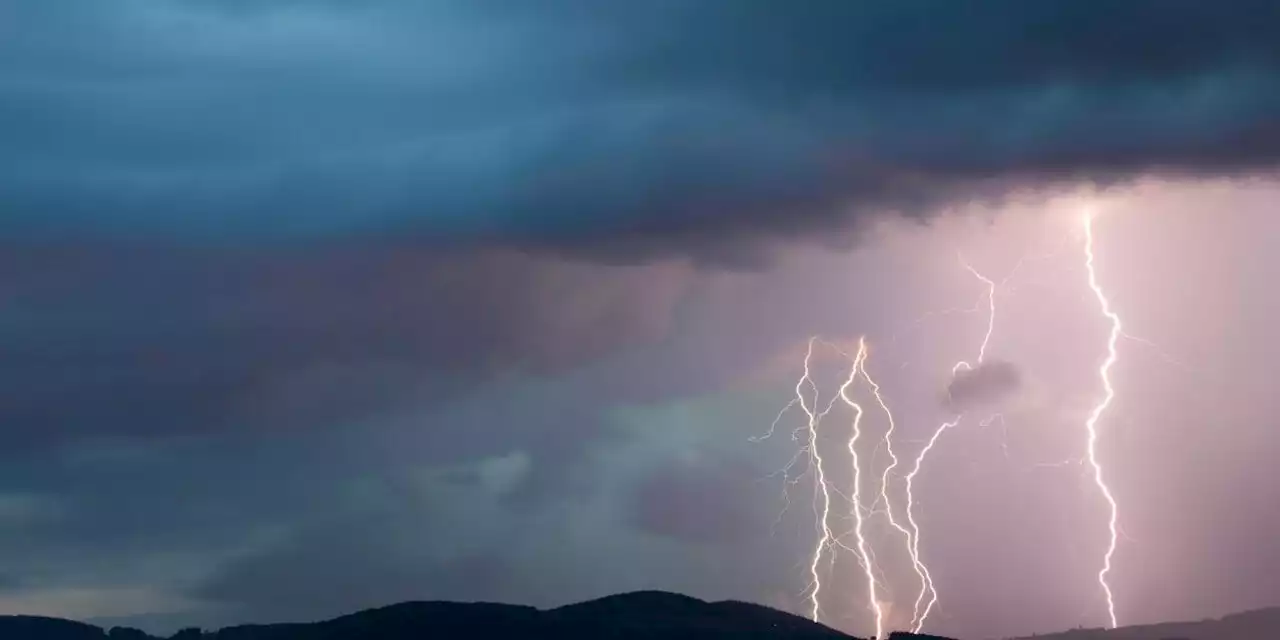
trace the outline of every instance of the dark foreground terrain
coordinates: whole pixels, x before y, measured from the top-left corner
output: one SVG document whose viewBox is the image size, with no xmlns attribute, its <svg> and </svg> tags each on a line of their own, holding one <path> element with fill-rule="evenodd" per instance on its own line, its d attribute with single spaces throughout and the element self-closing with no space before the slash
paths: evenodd
<svg viewBox="0 0 1280 640">
<path fill-rule="evenodd" d="M 1098 629 L 1080 629 L 1056 633 L 1038 635 L 1033 640 L 1280 640 L 1280 608 L 1269 608 L 1225 616 L 1219 619 L 1210 619 L 1193 622 L 1177 622 L 1125 627 L 1109 631 Z"/>
<path fill-rule="evenodd" d="M 711 603 L 680 595 L 660 592 L 634 592 L 548 610 L 512 605 L 477 603 L 411 602 L 372 609 L 321 622 L 238 626 L 215 631 L 186 630 L 169 637 L 173 640 L 449 640 L 456 639 L 601 640 L 772 640 L 852 640 L 852 637 L 802 618 L 758 605 L 729 601 Z M 1280 640 L 1280 609 L 1267 609 L 1208 621 L 1123 628 L 1112 631 L 1079 629 L 1061 633 L 1037 636 L 1036 640 Z M 118 627 L 108 630 L 77 622 L 52 618 L 0 615 L 0 640 L 159 640 L 140 631 Z M 894 633 L 891 640 L 948 640 L 940 637 Z"/>
<path fill-rule="evenodd" d="M 800 640 L 847 640 L 851 637 L 803 618 L 756 605 L 737 602 L 708 602 L 660 591 L 623 594 L 549 610 L 504 604 L 429 602 L 410 602 L 355 613 L 323 622 L 229 627 L 216 632 L 184 631 L 172 636 L 173 640 L 479 640 L 499 639 L 558 640 L 741 640 L 782 638 Z M 0 618 L 0 640 L 152 640 L 152 636 L 133 629 L 115 628 L 108 631 L 90 625 L 58 619 L 14 616 Z"/>
</svg>

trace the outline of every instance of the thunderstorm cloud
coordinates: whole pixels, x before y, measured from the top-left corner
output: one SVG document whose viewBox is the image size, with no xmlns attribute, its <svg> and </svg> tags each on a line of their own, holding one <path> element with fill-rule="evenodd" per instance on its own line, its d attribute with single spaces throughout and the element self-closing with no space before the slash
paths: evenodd
<svg viewBox="0 0 1280 640">
<path fill-rule="evenodd" d="M 947 386 L 944 403 L 949 409 L 962 411 L 978 406 L 995 404 L 1011 395 L 1019 389 L 1022 383 L 1022 375 L 1018 368 L 1010 362 L 998 360 L 989 360 L 971 369 L 961 368 L 956 371 Z"/>
<path fill-rule="evenodd" d="M 1079 454 L 1081 425 L 1043 409 L 1098 398 L 1099 319 L 1074 247 L 1041 246 L 1047 223 L 1077 204 L 1054 189 L 1117 185 L 1125 214 L 1099 219 L 1098 271 L 1126 324 L 1185 361 L 1235 372 L 1222 403 L 1159 403 L 1169 392 L 1199 399 L 1214 384 L 1152 368 L 1150 354 L 1128 343 L 1116 379 L 1131 446 L 1116 478 L 1135 540 L 1117 560 L 1117 584 L 1136 620 L 1194 617 L 1279 601 L 1275 547 L 1280 525 L 1264 505 L 1274 482 L 1277 348 L 1259 341 L 1276 323 L 1270 246 L 1280 234 L 1270 176 L 1280 158 L 1280 7 L 1274 0 L 1131 0 L 1098 6 L 1078 0 L 710 1 L 485 0 L 0 0 L 0 548 L 0 612 L 152 620 L 158 629 L 331 616 L 400 599 L 486 599 L 550 606 L 645 587 L 754 601 L 801 592 L 795 564 L 814 548 L 806 495 L 779 502 L 796 444 L 788 422 L 766 441 L 754 441 L 792 396 L 808 336 L 871 339 L 873 368 L 897 414 L 903 443 L 920 443 L 943 410 L 934 402 L 956 349 L 972 353 L 975 329 L 965 314 L 936 314 L 905 329 L 923 310 L 965 306 L 986 289 L 953 261 L 958 246 L 994 279 L 1040 248 L 1009 288 L 989 353 L 1003 357 L 946 381 L 956 407 L 1000 402 L 1026 381 L 1047 382 L 1025 421 L 1045 428 L 1010 430 L 1010 456 L 1037 463 Z M 1064 551 L 1099 544 L 1095 500 L 1047 469 L 1033 481 L 1005 482 L 998 464 L 975 476 L 943 453 L 920 478 L 952 636 L 988 637 L 1074 626 L 1096 601 L 1096 568 Z M 1181 474 L 1215 460 L 1232 460 L 1228 473 Z M 985 229 L 944 211 L 987 211 Z M 843 448 L 847 424 L 829 434 Z"/>
<path fill-rule="evenodd" d="M 773 514 L 765 512 L 766 506 L 751 494 L 733 490 L 735 485 L 758 471 L 740 464 L 734 465 L 723 461 L 695 466 L 675 465 L 660 469 L 640 484 L 634 495 L 634 522 L 638 530 L 701 544 L 712 545 L 751 537 Z"/>
<path fill-rule="evenodd" d="M 719 241 L 842 229 L 870 211 L 924 214 L 954 199 L 998 196 L 1011 187 L 1087 178 L 1117 180 L 1149 171 L 1217 175 L 1272 165 L 1280 154 L 1280 7 L 1268 0 L 1213 3 L 1136 0 L 1102 10 L 1069 0 L 946 3 L 813 1 L 796 11 L 767 1 L 599 3 L 557 0 L 532 6 L 514 0 L 340 3 L 313 1 L 182 2 L 43 0 L 8 4 L 0 46 L 0 193 L 5 237 L 30 240 L 98 234 L 241 243 L 305 239 L 410 237 L 433 243 L 494 242 L 576 249 L 603 259 L 629 260 L 659 252 L 692 252 L 708 260 L 737 260 L 714 250 Z"/>
</svg>

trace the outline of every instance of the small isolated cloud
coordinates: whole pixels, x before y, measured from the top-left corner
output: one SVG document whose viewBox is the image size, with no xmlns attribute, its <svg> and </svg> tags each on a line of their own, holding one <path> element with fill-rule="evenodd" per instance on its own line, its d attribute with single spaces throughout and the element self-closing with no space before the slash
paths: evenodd
<svg viewBox="0 0 1280 640">
<path fill-rule="evenodd" d="M 963 411 L 977 406 L 993 404 L 1002 401 L 1021 387 L 1023 379 L 1018 368 L 1010 362 L 996 360 L 983 363 L 972 369 L 961 369 L 956 371 L 946 389 L 944 405 L 955 411 Z"/>
</svg>

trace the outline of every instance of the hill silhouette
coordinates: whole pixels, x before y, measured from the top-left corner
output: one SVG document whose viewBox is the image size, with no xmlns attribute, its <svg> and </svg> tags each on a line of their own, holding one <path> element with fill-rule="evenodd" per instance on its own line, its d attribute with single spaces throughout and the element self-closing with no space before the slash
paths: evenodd
<svg viewBox="0 0 1280 640">
<path fill-rule="evenodd" d="M 1123 627 L 1114 630 L 1096 629 L 1078 629 L 1048 634 L 1042 634 L 1016 640 L 1269 640 L 1280 639 L 1280 607 L 1233 614 L 1215 619 L 1187 622 L 1173 622 Z"/>
<path fill-rule="evenodd" d="M 734 601 L 708 602 L 682 595 L 654 590 L 621 594 L 547 610 L 525 606 L 487 603 L 409 602 L 371 609 L 319 622 L 231 626 L 214 632 L 190 628 L 170 636 L 168 640 L 424 640 L 534 638 L 541 640 L 774 640 L 858 640 L 813 621 L 759 605 Z M 1230 615 L 1220 619 L 1126 627 L 1114 630 L 1082 629 L 1033 636 L 1034 640 L 1274 640 L 1280 637 L 1280 607 Z M 0 616 L 0 640 L 164 640 L 135 629 L 116 627 L 109 630 L 80 622 L 37 616 Z M 952 640 L 944 637 L 894 632 L 888 640 Z"/>
<path fill-rule="evenodd" d="M 354 613 L 322 622 L 232 626 L 217 631 L 185 630 L 169 637 L 173 640 L 426 640 L 524 638 L 554 640 L 767 640 L 785 638 L 791 640 L 855 640 L 850 636 L 804 618 L 754 604 L 732 601 L 708 602 L 682 595 L 656 591 L 645 591 L 616 595 L 548 610 L 524 606 L 486 603 L 408 602 Z M 108 630 L 77 622 L 44 617 L 0 616 L 0 640 L 161 640 L 134 629 L 118 627 Z M 904 640 L 915 636 L 899 634 L 891 637 Z"/>
</svg>

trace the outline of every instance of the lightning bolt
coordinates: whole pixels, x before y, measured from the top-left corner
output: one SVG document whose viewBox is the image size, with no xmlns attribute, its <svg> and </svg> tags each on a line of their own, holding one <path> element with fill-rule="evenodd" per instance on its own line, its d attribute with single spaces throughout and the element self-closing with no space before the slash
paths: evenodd
<svg viewBox="0 0 1280 640">
<path fill-rule="evenodd" d="M 918 529 L 909 519 L 910 529 L 903 525 L 896 517 L 892 501 L 888 493 L 890 476 L 899 465 L 900 461 L 893 449 L 892 439 L 896 426 L 892 412 L 882 395 L 880 387 L 866 368 L 866 354 L 863 354 L 860 370 L 871 389 L 874 397 L 887 419 L 888 427 L 882 439 L 890 461 L 882 473 L 880 483 L 881 492 L 878 501 L 883 501 L 885 505 L 885 516 L 890 525 L 905 537 L 907 551 L 914 570 L 920 583 L 920 589 L 911 620 L 912 627 L 917 628 L 916 623 L 920 616 L 920 603 L 923 599 L 924 594 L 935 592 L 931 577 L 926 565 L 921 561 L 916 541 Z M 910 488 L 908 488 L 908 516 L 910 519 Z"/>
<path fill-rule="evenodd" d="M 915 515 L 915 502 L 914 492 L 915 480 L 921 471 L 928 455 L 946 431 L 957 426 L 964 417 L 962 413 L 938 426 L 917 456 L 910 472 L 905 476 L 906 494 L 906 511 L 912 548 L 911 553 L 916 562 L 915 568 L 923 575 L 923 584 L 914 606 L 915 614 L 912 621 L 912 633 L 920 633 L 929 615 L 938 601 L 938 594 L 934 587 L 927 568 L 921 560 L 920 546 L 921 530 Z M 960 262 L 965 269 L 986 285 L 987 289 L 988 322 L 985 334 L 978 350 L 976 364 L 980 365 L 984 361 L 995 326 L 997 284 L 980 273 L 961 257 Z M 960 360 L 952 368 L 953 375 L 962 369 L 971 370 L 975 365 Z"/>
<path fill-rule="evenodd" d="M 926 459 L 945 431 L 958 425 L 964 415 L 959 415 L 939 426 L 917 456 L 910 471 L 905 477 L 905 524 L 897 517 L 889 491 L 889 480 L 902 461 L 893 450 L 892 439 L 897 424 L 878 384 L 867 369 L 869 348 L 865 337 L 859 338 L 857 354 L 850 354 L 835 345 L 828 345 L 853 361 L 848 375 L 831 402 L 820 408 L 818 387 L 812 377 L 812 362 L 818 338 L 814 337 L 807 344 L 802 373 L 794 388 L 794 397 L 777 416 L 766 433 L 750 439 L 759 442 L 772 436 L 784 414 L 793 407 L 799 407 L 806 417 L 804 425 L 793 432 L 793 440 L 799 440 L 804 433 L 806 444 L 779 473 L 785 475 L 784 500 L 793 481 L 789 471 L 807 455 L 808 468 L 805 472 L 814 474 L 815 494 L 814 504 L 819 536 L 809 560 L 810 586 L 806 589 L 810 616 L 815 621 L 821 620 L 822 568 L 826 558 L 833 562 L 835 546 L 854 553 L 866 579 L 869 608 L 875 616 L 875 637 L 883 637 L 886 616 L 879 600 L 880 586 L 876 578 L 875 564 L 865 531 L 867 515 L 872 511 L 863 506 L 863 466 L 858 447 L 863 435 L 861 424 L 865 411 L 849 392 L 860 377 L 866 380 L 878 405 L 888 419 L 888 429 L 883 437 L 890 461 L 880 476 L 880 488 L 876 503 L 885 502 L 884 515 L 892 527 L 905 537 L 908 555 L 920 585 L 914 604 L 910 627 L 915 634 L 920 631 L 938 600 L 938 594 L 921 553 L 921 528 L 916 516 L 915 481 L 923 468 Z M 833 493 L 840 493 L 830 486 L 818 442 L 822 421 L 838 400 L 853 410 L 852 433 L 847 445 L 853 470 L 852 495 L 844 496 L 851 504 L 853 547 L 847 546 L 831 527 Z M 986 286 L 987 325 L 974 365 L 962 360 L 953 366 L 952 373 L 973 368 L 984 361 L 995 327 L 995 295 L 1001 285 L 983 275 L 961 258 L 960 264 Z"/>
<path fill-rule="evenodd" d="M 857 379 L 867 357 L 867 347 L 865 338 L 860 338 L 858 351 L 849 376 L 839 390 L 839 396 L 854 412 L 852 427 L 852 434 L 847 445 L 851 458 L 853 470 L 852 511 L 854 519 L 854 534 L 856 541 L 856 551 L 866 576 L 868 587 L 868 598 L 875 617 L 875 638 L 881 638 L 884 634 L 884 614 L 878 595 L 878 587 L 872 559 L 869 552 L 864 531 L 865 519 L 861 502 L 862 469 L 857 444 L 861 437 L 861 420 L 864 414 L 862 407 L 848 395 L 849 389 Z"/>
<path fill-rule="evenodd" d="M 822 586 L 821 577 L 819 568 L 825 551 L 829 549 L 834 539 L 834 535 L 830 527 L 829 521 L 831 506 L 831 492 L 826 480 L 822 457 L 818 446 L 818 428 L 825 411 L 818 411 L 816 407 L 818 396 L 817 387 L 812 378 L 810 365 L 816 340 L 812 338 L 808 342 L 804 363 L 804 371 L 795 388 L 795 406 L 799 406 L 807 418 L 808 443 L 806 447 L 810 463 L 810 468 L 815 475 L 815 481 L 819 528 L 819 539 L 815 546 L 810 565 L 811 586 L 809 590 L 809 596 L 811 604 L 811 617 L 815 622 L 819 621 L 821 610 L 819 597 Z M 808 403 L 804 392 L 806 384 L 813 390 L 813 404 Z"/>
<path fill-rule="evenodd" d="M 886 612 L 879 598 L 882 588 L 877 578 L 876 559 L 865 531 L 868 519 L 882 514 L 893 529 L 904 537 L 906 549 L 919 584 L 909 627 L 912 633 L 920 633 L 940 599 L 921 551 L 923 535 L 917 516 L 916 481 L 944 433 L 960 424 L 967 416 L 963 407 L 950 419 L 938 425 L 914 459 L 904 479 L 906 501 L 902 512 L 896 509 L 890 495 L 891 480 L 904 462 L 894 450 L 895 419 L 878 383 L 868 370 L 869 348 L 865 336 L 859 339 L 856 355 L 814 336 L 807 343 L 802 374 L 795 384 L 793 399 L 783 407 L 765 434 L 750 439 L 756 443 L 772 436 L 786 412 L 798 406 L 807 418 L 792 434 L 793 441 L 807 441 L 780 472 L 785 478 L 783 497 L 789 507 L 788 489 L 810 472 L 814 477 L 814 502 L 818 536 L 809 560 L 810 585 L 805 589 L 813 621 L 822 619 L 823 566 L 834 567 L 839 549 L 855 555 L 865 577 L 869 610 L 874 613 L 875 637 L 884 636 Z M 1087 463 L 1092 467 L 1094 480 L 1110 508 L 1108 528 L 1111 537 L 1097 579 L 1105 594 L 1111 629 L 1117 626 L 1113 594 L 1108 579 L 1120 533 L 1117 502 L 1107 484 L 1097 455 L 1098 423 L 1116 395 L 1109 375 L 1117 360 L 1117 343 L 1123 337 L 1155 346 L 1125 333 L 1100 284 L 1096 274 L 1092 212 L 1083 218 L 1085 262 L 1089 285 L 1112 328 L 1107 341 L 1107 357 L 1098 370 L 1106 394 L 1092 410 L 1086 422 L 1088 455 L 1079 460 L 1033 465 L 1049 467 Z M 879 476 L 879 490 L 874 503 L 867 508 L 863 503 L 865 477 L 865 465 L 858 448 L 864 436 L 862 420 L 866 412 L 851 392 L 860 377 L 865 380 L 888 425 L 881 442 L 890 460 Z M 847 442 L 853 474 L 851 493 L 847 495 L 830 484 L 819 442 L 822 421 L 841 400 L 852 411 L 851 434 Z M 1008 283 L 1022 267 L 1026 257 L 999 283 L 985 276 L 958 255 L 961 266 L 985 286 L 985 294 L 972 309 L 953 309 L 935 314 L 976 313 L 984 306 L 988 320 L 974 360 L 956 362 L 951 370 L 952 376 L 979 367 L 985 362 L 996 325 L 997 293 L 1008 290 Z M 811 364 L 819 342 L 852 361 L 848 375 L 836 394 L 819 407 L 819 388 L 813 378 Z M 852 530 L 838 536 L 831 526 L 833 494 L 850 503 Z M 1004 417 L 994 413 L 979 424 L 987 428 Z M 807 470 L 793 477 L 791 469 L 807 459 Z M 853 537 L 853 545 L 846 544 L 845 536 Z"/>
<path fill-rule="evenodd" d="M 880 584 L 876 577 L 876 563 L 865 532 L 866 521 L 870 511 L 862 503 L 863 468 L 858 446 L 862 436 L 862 419 L 866 411 L 849 393 L 859 377 L 865 375 L 863 367 L 869 351 L 864 337 L 860 339 L 857 353 L 851 354 L 838 346 L 812 337 L 807 344 L 802 373 L 794 388 L 794 397 L 778 414 L 766 433 L 749 439 L 756 443 L 773 436 L 780 421 L 791 408 L 797 407 L 806 415 L 805 424 L 792 432 L 792 440 L 808 440 L 784 468 L 772 475 L 784 475 L 784 513 L 789 504 L 788 489 L 806 474 L 813 473 L 815 490 L 814 505 L 818 536 L 808 563 L 810 582 L 805 591 L 809 605 L 809 615 L 815 622 L 822 619 L 821 597 L 824 587 L 822 579 L 824 559 L 834 565 L 836 548 L 854 553 L 865 576 L 868 592 L 868 608 L 874 613 L 876 637 L 883 637 L 885 613 L 879 601 Z M 853 485 L 851 493 L 846 495 L 831 486 L 825 469 L 826 462 L 818 444 L 823 420 L 841 400 L 853 411 L 852 433 L 846 445 L 851 457 L 853 472 Z M 820 406 L 819 389 L 813 379 L 812 366 L 815 348 L 820 343 L 852 360 L 848 375 L 836 394 L 824 406 Z M 854 524 L 848 534 L 838 535 L 831 527 L 833 500 L 833 493 L 851 503 L 850 514 Z M 808 466 L 805 472 L 793 477 L 790 470 L 807 457 Z M 843 541 L 845 535 L 853 536 L 855 543 L 851 546 Z"/>
<path fill-rule="evenodd" d="M 1123 334 L 1121 319 L 1113 309 L 1098 280 L 1095 263 L 1093 223 L 1096 216 L 1094 212 L 1088 211 L 1083 214 L 1085 262 L 1089 286 L 1097 299 L 1102 315 L 1110 322 L 1110 330 L 1107 341 L 1107 356 L 1098 370 L 1104 391 L 1104 396 L 1091 412 L 1085 424 L 1087 432 L 1087 458 L 1093 470 L 1094 481 L 1109 507 L 1109 541 L 1097 579 L 1105 595 L 1111 629 L 1118 627 L 1113 594 L 1107 578 L 1112 569 L 1112 561 L 1116 550 L 1119 530 L 1118 523 L 1118 504 L 1104 478 L 1103 468 L 1097 456 L 1098 422 L 1115 397 L 1115 393 L 1110 376 L 1110 371 L 1118 359 L 1117 342 Z"/>
<path fill-rule="evenodd" d="M 922 467 L 925 459 L 945 431 L 958 425 L 962 417 L 958 416 L 952 420 L 943 423 L 938 427 L 916 458 L 912 469 L 905 478 L 906 492 L 906 514 L 911 533 L 912 555 L 917 558 L 921 556 L 919 546 L 921 536 L 920 527 L 915 517 L 914 482 Z M 919 633 L 932 609 L 938 601 L 938 594 L 932 584 L 931 579 L 927 579 L 928 589 L 922 588 L 914 604 L 914 610 L 919 612 L 923 603 L 923 612 L 914 616 L 912 622 L 912 633 Z M 921 561 L 917 568 L 922 568 L 925 575 L 930 575 Z M 924 600 L 927 595 L 930 600 L 924 605 Z"/>
</svg>

